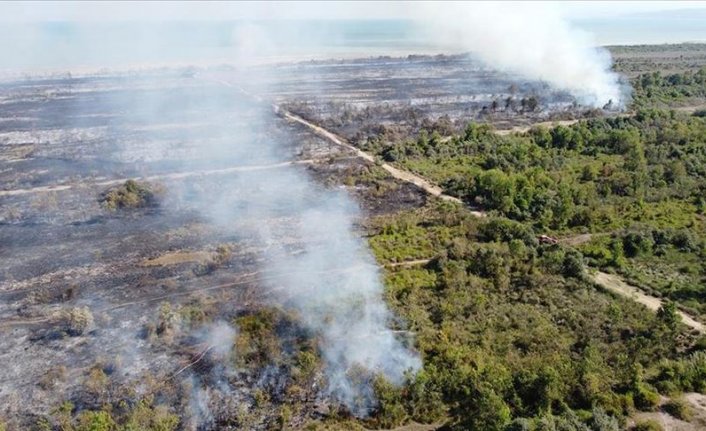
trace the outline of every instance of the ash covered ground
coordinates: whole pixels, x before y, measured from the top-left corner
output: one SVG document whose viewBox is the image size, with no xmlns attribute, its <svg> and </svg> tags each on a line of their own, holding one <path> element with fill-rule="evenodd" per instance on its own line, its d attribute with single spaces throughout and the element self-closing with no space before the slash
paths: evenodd
<svg viewBox="0 0 706 431">
<path fill-rule="evenodd" d="M 0 331 L 0 357 L 6 366 L 0 369 L 0 413 L 12 427 L 28 428 L 67 400 L 80 409 L 149 397 L 177 414 L 183 429 L 265 429 L 280 419 L 279 406 L 298 403 L 289 423 L 293 426 L 342 408 L 345 414 L 365 414 L 370 394 L 349 381 L 355 364 L 335 349 L 343 335 L 330 330 L 358 318 L 337 311 L 328 289 L 360 295 L 341 299 L 371 301 L 374 330 L 382 334 L 360 344 L 401 349 L 393 364 L 373 357 L 377 368 L 393 375 L 414 365 L 415 355 L 404 334 L 404 325 L 384 310 L 375 263 L 366 248 L 359 222 L 369 216 L 423 205 L 427 198 L 419 189 L 386 176 L 377 166 L 277 115 L 270 101 L 351 138 L 384 124 L 408 133 L 441 118 L 455 126 L 472 119 L 487 119 L 508 126 L 583 112 L 568 95 L 549 91 L 544 84 L 526 82 L 479 67 L 465 57 L 412 57 L 281 65 L 265 72 L 257 84 L 236 70 L 178 70 L 19 80 L 0 85 Z M 278 349 L 252 348 L 238 335 L 238 326 L 259 319 L 264 312 L 278 335 Z M 111 208 L 105 205 L 105 194 L 122 186 L 131 178 L 150 189 L 150 200 L 133 208 Z M 308 369 L 300 363 L 302 350 L 325 358 Z M 537 96 L 537 106 L 529 109 L 527 100 Z"/>
<path fill-rule="evenodd" d="M 270 76 L 275 84 L 269 87 L 269 96 L 292 111 L 336 131 L 354 142 L 385 131 L 396 139 L 405 138 L 418 132 L 421 128 L 438 130 L 442 135 L 447 135 L 465 127 L 469 121 L 491 123 L 496 129 L 504 129 L 552 120 L 564 120 L 594 115 L 600 115 L 602 111 L 583 106 L 566 92 L 553 89 L 546 83 L 524 79 L 517 75 L 499 72 L 466 55 L 438 55 L 434 56 L 410 56 L 403 58 L 382 57 L 361 60 L 305 62 L 278 66 Z"/>
</svg>

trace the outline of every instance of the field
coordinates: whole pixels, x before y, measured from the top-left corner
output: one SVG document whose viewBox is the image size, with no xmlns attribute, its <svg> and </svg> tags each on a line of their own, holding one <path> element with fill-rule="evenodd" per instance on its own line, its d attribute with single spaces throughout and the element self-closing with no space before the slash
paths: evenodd
<svg viewBox="0 0 706 431">
<path fill-rule="evenodd" d="M 630 111 L 590 109 L 542 84 L 487 69 L 466 56 L 406 57 L 296 63 L 246 71 L 228 67 L 31 78 L 0 84 L 0 327 L 5 335 L 0 341 L 0 423 L 11 429 L 393 429 L 400 427 L 501 430 L 548 429 L 605 431 L 624 428 L 654 411 L 689 430 L 705 426 L 697 392 L 706 390 L 705 338 L 698 326 L 682 325 L 679 312 L 687 313 L 699 325 L 706 321 L 704 248 L 705 123 L 697 108 L 706 95 L 699 73 L 705 66 L 703 46 L 612 47 L 617 69 L 639 84 Z M 343 280 L 361 281 L 369 275 L 384 282 L 383 298 L 394 315 L 386 323 L 395 341 L 416 351 L 424 364 L 416 376 L 406 375 L 401 387 L 385 380 L 379 372 L 348 367 L 344 378 L 370 390 L 351 402 L 331 396 L 326 347 L 337 341 L 312 328 L 336 324 L 337 304 L 316 301 Z M 657 313 L 595 281 L 608 271 L 657 299 Z M 688 422 L 674 418 L 672 402 L 686 402 L 697 413 Z M 645 81 L 639 77 L 657 70 L 683 78 Z M 536 123 L 571 119 L 565 125 L 529 128 Z M 322 322 L 310 323 L 317 307 L 327 307 Z M 311 278 L 300 275 L 306 264 L 318 270 Z"/>
</svg>

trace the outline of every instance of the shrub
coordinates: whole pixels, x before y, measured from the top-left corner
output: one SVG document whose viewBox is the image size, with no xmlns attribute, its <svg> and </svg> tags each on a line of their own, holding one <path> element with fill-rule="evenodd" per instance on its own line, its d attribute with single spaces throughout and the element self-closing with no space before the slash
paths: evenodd
<svg viewBox="0 0 706 431">
<path fill-rule="evenodd" d="M 623 238 L 623 248 L 627 256 L 632 257 L 651 254 L 654 245 L 654 241 L 651 233 L 647 234 L 642 232 L 628 232 Z"/>
<path fill-rule="evenodd" d="M 522 241 L 528 246 L 536 246 L 537 241 L 531 229 L 518 222 L 506 219 L 499 218 L 495 218 L 479 226 L 479 236 L 486 241 L 493 241 L 508 242 L 517 239 Z"/>
<path fill-rule="evenodd" d="M 156 205 L 156 195 L 146 183 L 140 183 L 134 180 L 127 180 L 123 185 L 109 190 L 101 195 L 100 204 L 106 209 L 113 211 L 119 209 L 130 209 L 147 207 Z"/>
<path fill-rule="evenodd" d="M 651 389 L 646 385 L 640 384 L 634 394 L 634 402 L 636 408 L 642 411 L 652 411 L 656 409 L 659 404 L 660 400 L 659 394 L 655 391 Z"/>
<path fill-rule="evenodd" d="M 75 307 L 63 312 L 61 318 L 65 332 L 71 336 L 79 336 L 85 333 L 93 324 L 93 315 L 87 307 Z"/>
<path fill-rule="evenodd" d="M 584 264 L 581 253 L 576 252 L 572 251 L 566 253 L 562 266 L 562 272 L 565 277 L 581 278 L 584 276 L 585 272 Z"/>
<path fill-rule="evenodd" d="M 83 411 L 78 418 L 78 423 L 74 430 L 79 431 L 113 431 L 119 429 L 109 413 L 102 411 Z"/>
<path fill-rule="evenodd" d="M 646 420 L 637 422 L 633 428 L 632 427 L 633 431 L 662 431 L 664 430 L 661 424 L 655 420 L 649 419 L 651 420 Z"/>
<path fill-rule="evenodd" d="M 374 389 L 378 404 L 374 417 L 374 421 L 376 426 L 384 428 L 393 428 L 399 426 L 408 418 L 403 404 L 400 390 L 381 377 L 377 377 L 374 382 Z"/>
<path fill-rule="evenodd" d="M 608 415 L 604 410 L 599 407 L 595 407 L 593 410 L 593 414 L 592 418 L 593 428 L 597 431 L 619 431 L 620 427 L 618 421 L 615 417 Z"/>
<path fill-rule="evenodd" d="M 698 247 L 697 240 L 694 235 L 690 230 L 686 229 L 681 229 L 676 231 L 672 237 L 672 244 L 680 250 L 686 252 L 693 251 L 697 251 Z"/>
<path fill-rule="evenodd" d="M 666 403 L 663 407 L 664 411 L 677 418 L 688 422 L 692 419 L 693 415 L 692 409 L 688 402 L 681 398 L 675 398 Z"/>
</svg>

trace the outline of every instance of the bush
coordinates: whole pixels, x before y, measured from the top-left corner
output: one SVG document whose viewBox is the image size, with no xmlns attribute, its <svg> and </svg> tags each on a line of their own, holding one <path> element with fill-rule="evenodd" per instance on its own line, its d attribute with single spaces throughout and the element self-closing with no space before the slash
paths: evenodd
<svg viewBox="0 0 706 431">
<path fill-rule="evenodd" d="M 604 410 L 599 407 L 595 407 L 593 410 L 593 414 L 592 418 L 593 428 L 597 431 L 619 431 L 620 427 L 618 421 L 615 417 L 608 415 Z"/>
<path fill-rule="evenodd" d="M 87 307 L 75 307 L 63 312 L 61 318 L 66 333 L 71 336 L 79 336 L 84 334 L 93 324 L 93 315 Z"/>
<path fill-rule="evenodd" d="M 378 405 L 374 417 L 374 422 L 377 427 L 384 428 L 394 428 L 402 424 L 407 418 L 406 412 L 402 402 L 401 391 L 382 377 L 377 377 L 374 382 L 374 387 L 375 395 L 378 401 Z"/>
<path fill-rule="evenodd" d="M 647 255 L 651 254 L 654 245 L 654 241 L 651 233 L 647 234 L 642 232 L 628 232 L 623 238 L 623 249 L 628 257 L 634 257 L 642 255 Z"/>
<path fill-rule="evenodd" d="M 156 204 L 156 195 L 146 183 L 140 183 L 134 180 L 128 180 L 122 185 L 103 193 L 100 200 L 101 205 L 106 209 L 113 211 L 119 209 L 132 209 L 153 206 Z"/>
<path fill-rule="evenodd" d="M 566 252 L 562 266 L 562 272 L 565 277 L 581 278 L 584 276 L 585 272 L 584 264 L 581 253 L 575 252 L 576 251 Z"/>
<path fill-rule="evenodd" d="M 479 226 L 479 235 L 482 240 L 489 241 L 509 242 L 515 239 L 520 240 L 528 246 L 537 246 L 537 241 L 534 234 L 530 228 L 518 222 L 502 218 L 495 218 Z"/>
<path fill-rule="evenodd" d="M 661 424 L 655 420 L 650 419 L 650 420 L 641 421 L 636 423 L 632 430 L 635 431 L 664 431 L 664 430 Z"/>
<path fill-rule="evenodd" d="M 647 386 L 642 384 L 637 387 L 636 393 L 635 391 L 634 396 L 634 402 L 636 408 L 642 411 L 652 411 L 656 409 L 660 401 L 660 397 L 658 393 Z"/>
<path fill-rule="evenodd" d="M 676 418 L 689 422 L 693 416 L 693 412 L 691 407 L 687 401 L 682 398 L 675 398 L 666 403 L 663 407 L 664 411 Z"/>
<path fill-rule="evenodd" d="M 113 431 L 119 429 L 109 413 L 102 411 L 83 411 L 78 418 L 78 424 L 75 428 L 76 431 Z"/>
<path fill-rule="evenodd" d="M 686 252 L 693 251 L 697 251 L 698 247 L 697 240 L 694 235 L 690 230 L 684 229 L 680 229 L 673 234 L 672 240 L 672 244 L 680 250 Z"/>
</svg>

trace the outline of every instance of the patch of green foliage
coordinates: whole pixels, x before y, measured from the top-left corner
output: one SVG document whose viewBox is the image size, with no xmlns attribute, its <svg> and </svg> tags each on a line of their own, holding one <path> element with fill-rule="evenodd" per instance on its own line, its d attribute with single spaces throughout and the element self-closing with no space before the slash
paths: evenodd
<svg viewBox="0 0 706 431">
<path fill-rule="evenodd" d="M 693 412 L 692 408 L 689 403 L 685 399 L 677 397 L 672 399 L 665 404 L 663 408 L 667 413 L 676 418 L 684 421 L 689 422 L 693 419 Z"/>
<path fill-rule="evenodd" d="M 665 318 L 648 312 L 628 299 L 611 297 L 594 288 L 583 276 L 583 263 L 579 253 L 559 245 L 537 244 L 530 226 L 502 218 L 476 219 L 461 207 L 442 204 L 374 220 L 370 241 L 381 264 L 395 261 L 399 258 L 391 251 L 399 244 L 405 246 L 415 237 L 434 238 L 423 245 L 431 262 L 411 267 L 389 267 L 385 274 L 387 300 L 395 313 L 403 318 L 417 337 L 417 346 L 423 357 L 424 369 L 399 389 L 380 382 L 376 386 L 380 405 L 372 420 L 379 427 L 393 427 L 410 420 L 432 424 L 445 419 L 449 429 L 473 430 L 550 429 L 548 424 L 565 429 L 619 429 L 619 422 L 634 409 L 654 410 L 660 398 L 655 388 L 672 385 L 687 386 L 680 379 L 691 382 L 699 379 L 699 365 L 685 365 L 678 352 L 695 341 Z M 435 232 L 454 232 L 451 236 L 437 236 Z M 384 226 L 393 226 L 394 238 Z"/>
<path fill-rule="evenodd" d="M 175 431 L 180 423 L 179 417 L 164 405 L 155 404 L 153 399 L 146 398 L 130 404 L 123 401 L 118 403 L 114 406 L 108 405 L 101 409 L 76 411 L 74 405 L 70 402 L 65 402 L 53 411 L 51 421 L 43 419 L 43 422 L 49 425 L 50 429 L 60 429 L 66 431 Z"/>
<path fill-rule="evenodd" d="M 101 195 L 100 202 L 105 209 L 112 211 L 120 209 L 131 209 L 148 207 L 156 205 L 157 202 L 155 193 L 147 183 L 143 183 L 133 180 L 127 180 L 125 183 L 118 187 L 109 190 Z"/>
<path fill-rule="evenodd" d="M 579 247 L 586 261 L 593 266 L 617 270 L 630 281 L 659 296 L 668 297 L 686 311 L 706 316 L 706 177 L 706 117 L 644 108 L 631 117 L 595 118 L 549 129 L 538 127 L 522 134 L 498 135 L 488 125 L 470 124 L 462 134 L 448 139 L 422 131 L 416 141 L 377 143 L 371 148 L 380 156 L 441 184 L 446 192 L 498 216 L 506 217 L 526 225 L 539 234 L 571 236 L 581 233 L 597 233 L 592 241 Z M 384 259 L 395 261 L 422 257 L 434 243 L 455 232 L 446 227 L 435 227 L 436 231 L 404 226 L 390 226 L 387 235 L 376 237 L 371 243 L 373 248 Z M 700 82 L 703 72 L 684 80 L 671 79 L 666 82 Z"/>
<path fill-rule="evenodd" d="M 706 66 L 698 70 L 664 75 L 658 71 L 641 74 L 632 81 L 634 91 L 633 96 L 633 105 L 637 107 L 658 107 L 671 106 L 696 101 L 703 101 L 706 97 Z"/>
<path fill-rule="evenodd" d="M 651 420 L 638 421 L 632 429 L 634 431 L 663 431 L 664 429 L 658 421 L 650 419 Z"/>
</svg>

